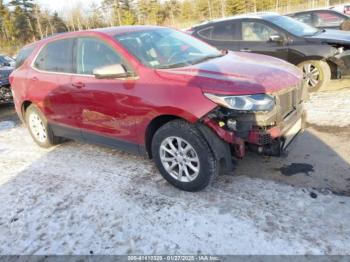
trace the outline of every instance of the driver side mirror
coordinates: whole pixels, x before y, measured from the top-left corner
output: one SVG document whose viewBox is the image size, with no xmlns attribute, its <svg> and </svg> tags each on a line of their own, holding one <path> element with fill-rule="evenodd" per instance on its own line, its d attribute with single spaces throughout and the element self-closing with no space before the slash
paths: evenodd
<svg viewBox="0 0 350 262">
<path fill-rule="evenodd" d="M 284 42 L 284 37 L 278 34 L 273 34 L 275 35 L 270 35 L 270 41 L 273 42 L 278 42 L 280 43 Z"/>
<path fill-rule="evenodd" d="M 93 70 L 93 75 L 98 79 L 107 79 L 124 78 L 129 76 L 129 74 L 126 70 L 124 66 L 121 64 L 113 64 L 115 65 L 110 65 L 97 68 Z"/>
</svg>

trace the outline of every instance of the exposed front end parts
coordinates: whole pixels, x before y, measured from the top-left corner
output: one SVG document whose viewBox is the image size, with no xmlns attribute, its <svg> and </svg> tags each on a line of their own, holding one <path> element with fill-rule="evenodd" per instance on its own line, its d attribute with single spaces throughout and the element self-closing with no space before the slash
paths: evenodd
<svg viewBox="0 0 350 262">
<path fill-rule="evenodd" d="M 201 122 L 215 132 L 217 136 L 230 145 L 232 154 L 236 158 L 241 159 L 246 155 L 246 149 L 265 155 L 272 156 L 280 156 L 297 135 L 303 130 L 305 121 L 305 114 L 303 110 L 303 101 L 307 101 L 308 97 L 307 92 L 304 92 L 305 89 L 301 84 L 300 87 L 288 89 L 273 95 L 275 100 L 275 106 L 269 111 L 240 111 L 220 106 L 202 118 Z"/>
</svg>

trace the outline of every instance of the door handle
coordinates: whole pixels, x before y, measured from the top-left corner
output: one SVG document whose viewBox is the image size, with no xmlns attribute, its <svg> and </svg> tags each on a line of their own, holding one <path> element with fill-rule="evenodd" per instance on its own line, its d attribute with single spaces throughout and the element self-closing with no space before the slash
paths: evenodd
<svg viewBox="0 0 350 262">
<path fill-rule="evenodd" d="M 251 49 L 247 48 L 243 48 L 239 50 L 242 52 L 251 52 Z"/>
<path fill-rule="evenodd" d="M 85 84 L 84 83 L 79 81 L 80 82 L 73 82 L 72 85 L 73 86 L 77 88 L 81 88 L 85 87 Z"/>
<path fill-rule="evenodd" d="M 38 81 L 38 78 L 37 77 L 33 77 L 29 80 L 34 81 Z"/>
</svg>

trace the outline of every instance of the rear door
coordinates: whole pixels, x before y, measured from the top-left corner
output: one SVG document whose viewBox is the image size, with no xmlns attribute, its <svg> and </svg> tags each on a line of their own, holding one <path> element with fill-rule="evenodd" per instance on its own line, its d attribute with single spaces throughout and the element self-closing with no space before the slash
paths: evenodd
<svg viewBox="0 0 350 262">
<path fill-rule="evenodd" d="M 74 92 L 76 91 L 71 84 L 72 76 L 75 72 L 73 64 L 73 49 L 75 38 L 67 38 L 50 42 L 43 46 L 35 60 L 30 71 L 27 76 L 30 87 L 30 92 L 34 101 L 38 101 L 38 104 L 44 112 L 46 116 L 51 123 L 72 128 L 77 128 L 78 107 L 74 100 Z"/>
<path fill-rule="evenodd" d="M 271 41 L 270 38 L 273 35 L 279 35 L 286 38 L 285 33 L 280 31 L 276 28 L 261 20 L 241 20 L 241 26 L 242 40 L 240 43 L 240 51 L 246 52 L 250 52 L 268 55 L 276 57 L 287 61 L 288 55 L 288 49 L 283 42 Z"/>
<path fill-rule="evenodd" d="M 210 24 L 206 27 L 199 29 L 196 33 L 196 37 L 201 39 L 213 46 L 219 49 L 225 49 L 235 51 L 239 51 L 240 29 L 240 23 L 236 21 L 226 21 L 210 25 Z"/>
<path fill-rule="evenodd" d="M 137 80 L 133 77 L 121 79 L 96 79 L 93 73 L 94 69 L 110 65 L 121 64 L 126 68 L 131 71 L 130 67 L 127 63 L 111 44 L 111 43 L 96 37 L 89 37 L 77 38 L 76 49 L 76 74 L 72 79 L 72 85 L 75 90 L 75 100 L 79 105 L 79 114 L 78 121 L 84 138 L 88 140 L 104 144 L 113 143 L 107 139 L 109 138 L 120 140 L 120 144 L 116 144 L 116 146 L 128 146 L 127 142 L 123 145 L 123 141 L 131 141 L 136 135 L 134 125 L 135 123 L 133 101 L 134 85 Z"/>
</svg>

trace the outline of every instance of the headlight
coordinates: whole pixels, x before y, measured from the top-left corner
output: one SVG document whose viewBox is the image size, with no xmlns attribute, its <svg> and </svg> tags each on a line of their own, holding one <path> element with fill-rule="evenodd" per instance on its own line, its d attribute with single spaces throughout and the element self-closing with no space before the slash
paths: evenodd
<svg viewBox="0 0 350 262">
<path fill-rule="evenodd" d="M 245 95 L 239 96 L 226 96 L 218 95 L 207 93 L 203 94 L 212 101 L 217 104 L 230 109 L 244 111 L 271 111 L 275 105 L 275 101 L 274 97 L 266 94 Z"/>
</svg>

